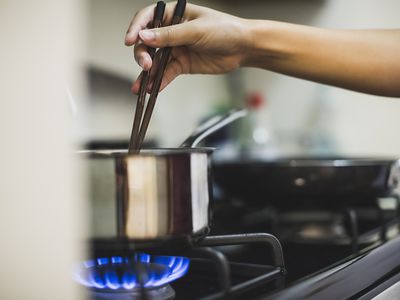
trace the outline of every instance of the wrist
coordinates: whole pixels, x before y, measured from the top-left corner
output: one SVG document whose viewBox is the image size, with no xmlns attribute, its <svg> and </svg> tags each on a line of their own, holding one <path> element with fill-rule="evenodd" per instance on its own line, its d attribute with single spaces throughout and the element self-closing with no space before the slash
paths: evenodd
<svg viewBox="0 0 400 300">
<path fill-rule="evenodd" d="M 247 50 L 244 54 L 241 63 L 241 67 L 257 67 L 268 68 L 270 61 L 286 55 L 285 49 L 279 43 L 279 25 L 282 23 L 266 20 L 256 20 L 248 19 L 244 21 L 246 32 L 246 38 L 245 42 L 247 45 Z"/>
</svg>

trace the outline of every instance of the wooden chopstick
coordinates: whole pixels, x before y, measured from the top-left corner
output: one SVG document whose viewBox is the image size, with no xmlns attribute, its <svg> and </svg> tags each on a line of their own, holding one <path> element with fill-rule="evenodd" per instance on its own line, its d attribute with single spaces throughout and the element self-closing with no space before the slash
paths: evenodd
<svg viewBox="0 0 400 300">
<path fill-rule="evenodd" d="M 156 101 L 159 91 L 164 73 L 166 67 L 169 60 L 172 49 L 171 47 L 167 47 L 162 49 L 160 61 L 158 66 L 150 96 L 139 132 L 138 141 L 136 151 L 139 151 L 143 142 L 146 133 Z M 178 0 L 174 13 L 172 23 L 171 25 L 179 24 L 182 20 L 183 16 L 186 6 L 186 0 Z"/>
<path fill-rule="evenodd" d="M 136 107 L 133 125 L 129 144 L 128 153 L 133 153 L 138 151 L 139 139 L 138 141 L 139 131 L 140 125 L 142 121 L 142 116 L 144 108 L 146 95 L 146 91 L 150 75 L 151 70 L 142 72 L 142 77 L 140 86 L 138 99 Z M 161 27 L 165 9 L 165 5 L 166 5 L 164 1 L 158 1 L 155 10 L 152 27 L 155 28 Z M 148 52 L 153 60 L 156 50 L 157 49 L 148 46 Z"/>
</svg>

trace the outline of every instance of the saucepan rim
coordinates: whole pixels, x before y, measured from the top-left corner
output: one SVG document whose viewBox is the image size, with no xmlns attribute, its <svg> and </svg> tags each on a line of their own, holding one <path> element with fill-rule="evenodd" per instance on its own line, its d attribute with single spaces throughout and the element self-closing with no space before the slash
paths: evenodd
<svg viewBox="0 0 400 300">
<path fill-rule="evenodd" d="M 90 157 L 99 158 L 106 158 L 113 157 L 111 158 L 122 157 L 129 157 L 160 156 L 181 155 L 200 154 L 198 153 L 211 154 L 216 148 L 206 147 L 196 147 L 194 148 L 159 148 L 141 149 L 140 153 L 133 153 L 129 154 L 127 149 L 110 149 L 88 150 L 80 150 L 76 152 L 79 154 L 86 155 Z"/>
</svg>

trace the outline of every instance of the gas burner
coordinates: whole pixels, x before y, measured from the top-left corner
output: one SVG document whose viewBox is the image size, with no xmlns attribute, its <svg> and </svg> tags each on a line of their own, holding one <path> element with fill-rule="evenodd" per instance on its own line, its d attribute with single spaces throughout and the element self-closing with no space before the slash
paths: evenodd
<svg viewBox="0 0 400 300">
<path fill-rule="evenodd" d="M 116 256 L 99 258 L 85 261 L 79 267 L 76 272 L 75 277 L 78 282 L 92 290 L 95 299 L 131 299 L 140 298 L 144 288 L 146 295 L 149 299 L 172 299 L 174 296 L 174 290 L 167 284 L 185 275 L 189 267 L 189 259 L 184 257 L 172 256 L 156 256 L 143 253 L 139 253 L 131 257 L 124 257 Z"/>
</svg>

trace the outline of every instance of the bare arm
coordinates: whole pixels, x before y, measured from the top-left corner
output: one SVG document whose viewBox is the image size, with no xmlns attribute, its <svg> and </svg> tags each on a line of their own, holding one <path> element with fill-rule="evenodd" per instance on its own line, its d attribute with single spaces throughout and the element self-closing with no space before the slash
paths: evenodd
<svg viewBox="0 0 400 300">
<path fill-rule="evenodd" d="M 362 92 L 387 96 L 400 96 L 400 30 L 336 30 L 322 29 L 305 26 L 269 21 L 248 21 L 251 34 L 253 38 L 251 50 L 244 60 L 243 65 L 263 68 L 293 76 Z"/>
<path fill-rule="evenodd" d="M 130 25 L 125 40 L 126 45 L 135 45 L 135 59 L 146 71 L 153 64 L 147 52 L 145 45 L 156 47 L 173 46 L 172 58 L 167 67 L 162 85 L 162 89 L 178 75 L 188 73 L 215 74 L 226 73 L 240 67 L 257 67 L 292 76 L 372 94 L 400 97 L 400 30 L 333 30 L 265 20 L 253 20 L 243 19 L 207 8 L 189 4 L 186 9 L 184 23 L 157 29 L 146 30 L 146 26 L 152 18 L 154 7 L 150 6 L 137 13 Z M 168 3 L 166 11 L 166 24 L 171 17 L 174 7 L 173 3 Z M 133 84 L 133 91 L 137 93 L 139 86 L 139 79 Z"/>
</svg>

